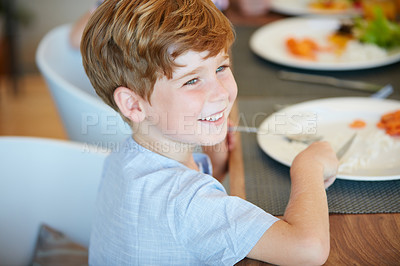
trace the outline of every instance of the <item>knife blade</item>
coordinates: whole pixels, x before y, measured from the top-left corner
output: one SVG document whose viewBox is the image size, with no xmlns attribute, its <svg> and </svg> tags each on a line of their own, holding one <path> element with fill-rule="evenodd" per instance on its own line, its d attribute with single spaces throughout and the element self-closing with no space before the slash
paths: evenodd
<svg viewBox="0 0 400 266">
<path fill-rule="evenodd" d="M 344 80 L 332 77 L 320 75 L 307 74 L 299 73 L 284 71 L 279 71 L 278 76 L 280 79 L 293 81 L 297 81 L 311 83 L 328 85 L 340 88 L 343 88 L 363 91 L 372 92 L 377 92 L 382 86 L 380 85 L 359 81 Z"/>
<path fill-rule="evenodd" d="M 349 140 L 348 139 L 344 145 L 343 143 L 343 145 L 336 153 L 336 155 L 337 157 L 339 161 L 349 149 L 354 141 L 355 138 L 357 134 L 358 133 L 354 133 Z"/>
</svg>

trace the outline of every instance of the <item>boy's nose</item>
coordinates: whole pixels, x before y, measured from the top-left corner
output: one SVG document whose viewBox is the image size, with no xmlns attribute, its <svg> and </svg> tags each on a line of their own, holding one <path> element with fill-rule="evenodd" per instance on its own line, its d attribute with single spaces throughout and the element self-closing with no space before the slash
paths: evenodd
<svg viewBox="0 0 400 266">
<path fill-rule="evenodd" d="M 209 100 L 212 102 L 222 101 L 228 99 L 229 97 L 229 92 L 227 88 L 226 89 L 225 84 L 217 79 L 215 83 L 215 86 L 212 87 L 210 91 L 210 95 Z"/>
</svg>

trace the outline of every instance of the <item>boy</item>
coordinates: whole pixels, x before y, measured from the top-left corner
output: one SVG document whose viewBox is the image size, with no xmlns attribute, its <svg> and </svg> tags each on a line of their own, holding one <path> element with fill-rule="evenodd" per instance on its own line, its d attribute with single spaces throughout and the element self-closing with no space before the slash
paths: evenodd
<svg viewBox="0 0 400 266">
<path fill-rule="evenodd" d="M 134 134 L 120 148 L 112 153 L 105 163 L 103 177 L 100 185 L 95 219 L 92 230 L 88 262 L 93 265 L 232 265 L 247 256 L 276 264 L 323 264 L 329 254 L 329 228 L 327 202 L 324 187 L 324 177 L 328 183 L 333 182 L 337 167 L 337 159 L 328 143 L 315 143 L 295 158 L 291 169 L 292 191 L 288 207 L 282 220 L 272 216 L 247 201 L 227 195 L 223 187 L 211 174 L 212 170 L 222 176 L 226 166 L 227 151 L 226 147 L 227 119 L 238 90 L 230 68 L 229 50 L 234 39 L 231 24 L 210 0 L 107 0 L 94 13 L 85 30 L 81 46 L 85 69 L 93 85 L 100 97 L 123 116 L 131 124 Z M 214 163 L 213 170 L 207 156 L 191 153 L 196 145 L 210 146 L 207 150 Z"/>
</svg>

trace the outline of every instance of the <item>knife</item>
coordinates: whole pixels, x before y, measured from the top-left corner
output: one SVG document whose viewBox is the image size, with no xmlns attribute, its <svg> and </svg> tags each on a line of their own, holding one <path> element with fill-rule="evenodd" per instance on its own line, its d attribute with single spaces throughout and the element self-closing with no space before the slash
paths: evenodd
<svg viewBox="0 0 400 266">
<path fill-rule="evenodd" d="M 278 78 L 285 80 L 305 82 L 312 83 L 329 85 L 340 88 L 345 88 L 349 89 L 365 91 L 370 92 L 375 92 L 379 90 L 382 86 L 380 85 L 358 81 L 344 80 L 332 77 L 319 75 L 307 74 L 299 73 L 284 71 L 278 71 Z"/>
<path fill-rule="evenodd" d="M 357 134 L 358 133 L 354 133 L 349 140 L 347 140 L 345 144 L 336 152 L 336 155 L 338 159 L 339 161 L 347 151 L 348 151 L 352 144 Z"/>
</svg>

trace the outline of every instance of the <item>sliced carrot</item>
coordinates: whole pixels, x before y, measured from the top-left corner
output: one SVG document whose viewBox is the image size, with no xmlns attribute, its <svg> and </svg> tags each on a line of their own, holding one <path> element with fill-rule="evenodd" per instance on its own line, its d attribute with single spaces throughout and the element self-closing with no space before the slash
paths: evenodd
<svg viewBox="0 0 400 266">
<path fill-rule="evenodd" d="M 288 38 L 286 41 L 286 46 L 291 54 L 292 54 L 299 57 L 310 60 L 316 60 L 316 52 L 317 52 L 319 48 L 317 43 L 312 40 L 308 38 L 306 38 L 298 40 L 294 38 Z"/>
<path fill-rule="evenodd" d="M 394 113 L 390 113 L 383 115 L 381 118 L 381 122 L 386 123 L 395 119 Z"/>
<path fill-rule="evenodd" d="M 358 120 L 354 120 L 349 126 L 352 128 L 358 129 L 360 128 L 364 128 L 366 126 L 366 122 L 362 121 L 364 120 L 356 119 Z"/>
<path fill-rule="evenodd" d="M 304 45 L 308 46 L 311 50 L 318 50 L 319 48 L 319 47 L 316 42 L 315 42 L 312 40 L 308 38 L 305 38 L 303 41 Z"/>
<path fill-rule="evenodd" d="M 377 127 L 381 129 L 385 130 L 386 134 L 387 134 L 391 136 L 400 136 L 400 110 L 396 110 L 396 111 L 388 113 L 382 115 L 380 120 L 377 124 Z"/>
<path fill-rule="evenodd" d="M 384 123 L 380 122 L 378 122 L 376 126 L 381 129 L 384 129 L 385 127 Z"/>
</svg>

